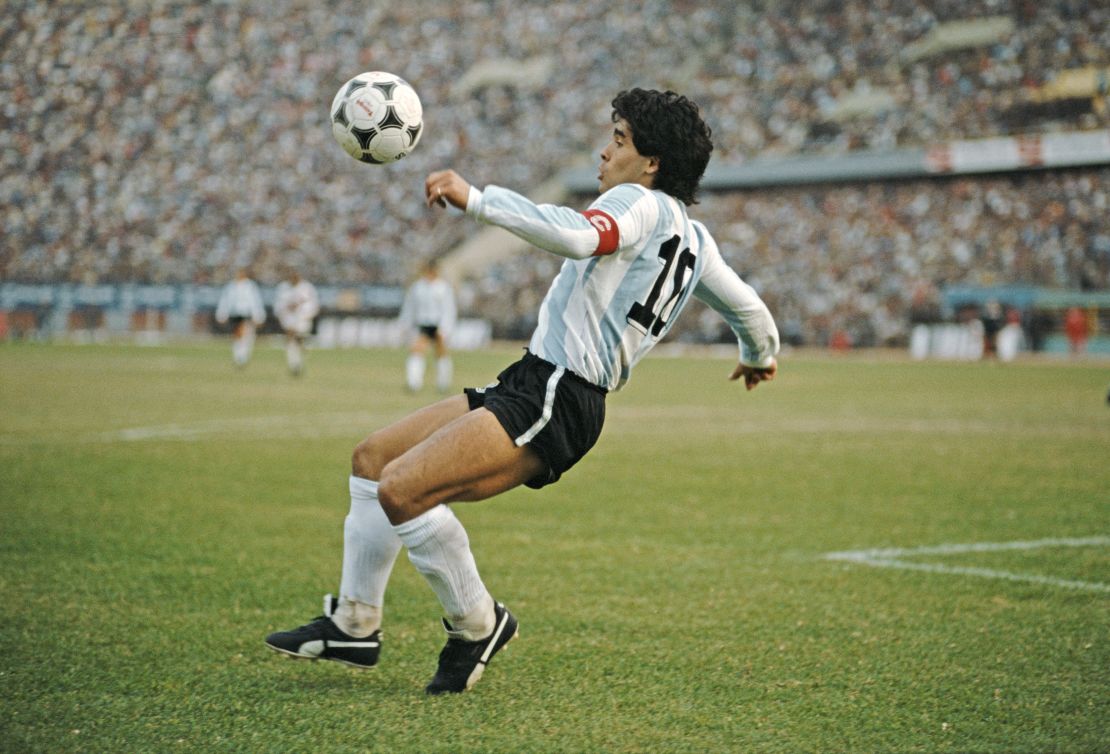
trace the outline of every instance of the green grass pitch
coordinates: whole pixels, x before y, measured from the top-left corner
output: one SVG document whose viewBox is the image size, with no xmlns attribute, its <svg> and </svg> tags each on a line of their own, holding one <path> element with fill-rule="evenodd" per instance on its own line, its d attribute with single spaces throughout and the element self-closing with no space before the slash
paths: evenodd
<svg viewBox="0 0 1110 754">
<path fill-rule="evenodd" d="M 458 507 L 489 590 L 519 616 L 522 636 L 499 655 L 472 693 L 444 699 L 422 696 L 443 640 L 434 596 L 402 556 L 387 597 L 382 664 L 369 671 L 289 660 L 265 649 L 262 637 L 318 615 L 322 594 L 338 587 L 350 448 L 370 430 L 437 397 L 403 392 L 401 351 L 311 351 L 302 379 L 287 377 L 277 344 L 262 342 L 248 368 L 236 371 L 223 342 L 173 347 L 8 344 L 0 348 L 0 750 L 14 752 L 1106 752 L 1110 744 L 1110 368 L 1099 362 L 913 363 L 896 358 L 784 355 L 779 379 L 750 393 L 725 379 L 733 364 L 724 356 L 647 359 L 625 390 L 609 398 L 607 427 L 594 451 L 554 487 Z M 519 352 L 507 348 L 457 355 L 457 383 L 484 385 Z"/>
</svg>

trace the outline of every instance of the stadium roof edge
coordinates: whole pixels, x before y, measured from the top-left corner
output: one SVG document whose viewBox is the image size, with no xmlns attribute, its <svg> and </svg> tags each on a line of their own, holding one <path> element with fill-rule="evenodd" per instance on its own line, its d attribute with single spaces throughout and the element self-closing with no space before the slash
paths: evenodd
<svg viewBox="0 0 1110 754">
<path fill-rule="evenodd" d="M 1110 130 L 1092 131 L 954 141 L 927 147 L 884 151 L 864 151 L 829 157 L 809 156 L 785 158 L 760 158 L 737 164 L 710 165 L 702 182 L 704 190 L 723 190 L 833 182 L 900 179 L 1099 165 L 1110 164 Z M 591 193 L 597 190 L 596 167 L 569 168 L 560 175 L 567 190 L 572 193 Z"/>
</svg>

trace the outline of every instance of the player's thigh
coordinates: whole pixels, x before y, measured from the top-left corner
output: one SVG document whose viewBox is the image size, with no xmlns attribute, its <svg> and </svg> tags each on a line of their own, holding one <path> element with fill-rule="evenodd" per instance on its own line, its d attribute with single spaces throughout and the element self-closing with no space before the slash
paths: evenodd
<svg viewBox="0 0 1110 754">
<path fill-rule="evenodd" d="M 440 503 L 483 500 L 515 487 L 538 475 L 543 467 L 542 461 L 530 447 L 515 445 L 492 412 L 480 407 L 446 425 L 388 464 L 382 476 L 380 492 L 383 507 L 395 524 L 412 518 Z"/>
<path fill-rule="evenodd" d="M 386 427 L 374 432 L 357 445 L 352 456 L 352 474 L 369 479 L 379 479 L 385 465 L 425 440 L 436 431 L 468 413 L 470 409 L 467 397 L 460 394 L 442 400 L 418 410 Z"/>
</svg>

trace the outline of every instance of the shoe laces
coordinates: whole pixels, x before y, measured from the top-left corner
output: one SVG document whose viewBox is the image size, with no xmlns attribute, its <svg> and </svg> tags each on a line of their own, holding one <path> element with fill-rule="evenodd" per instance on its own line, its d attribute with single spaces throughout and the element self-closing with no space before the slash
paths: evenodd
<svg viewBox="0 0 1110 754">
<path fill-rule="evenodd" d="M 439 661 L 440 666 L 455 666 L 466 667 L 473 664 L 476 659 L 480 657 L 485 643 L 481 641 L 469 641 L 457 638 L 449 638 L 440 654 Z"/>
<path fill-rule="evenodd" d="M 331 621 L 329 617 L 325 615 L 321 615 L 314 618 L 308 623 L 293 631 L 300 633 L 310 633 L 314 634 L 327 628 L 325 621 L 330 623 Z"/>
</svg>

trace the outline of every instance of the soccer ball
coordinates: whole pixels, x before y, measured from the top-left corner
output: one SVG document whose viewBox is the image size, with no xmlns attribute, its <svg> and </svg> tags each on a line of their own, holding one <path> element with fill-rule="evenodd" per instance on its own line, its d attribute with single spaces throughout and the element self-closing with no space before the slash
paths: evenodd
<svg viewBox="0 0 1110 754">
<path fill-rule="evenodd" d="M 373 71 L 360 74 L 346 82 L 338 91 L 333 100 L 329 111 L 333 135 L 341 147 L 352 157 L 365 163 L 378 164 L 395 162 L 406 156 L 419 142 L 423 130 L 422 107 L 418 94 L 404 79 L 387 72 Z"/>
</svg>

